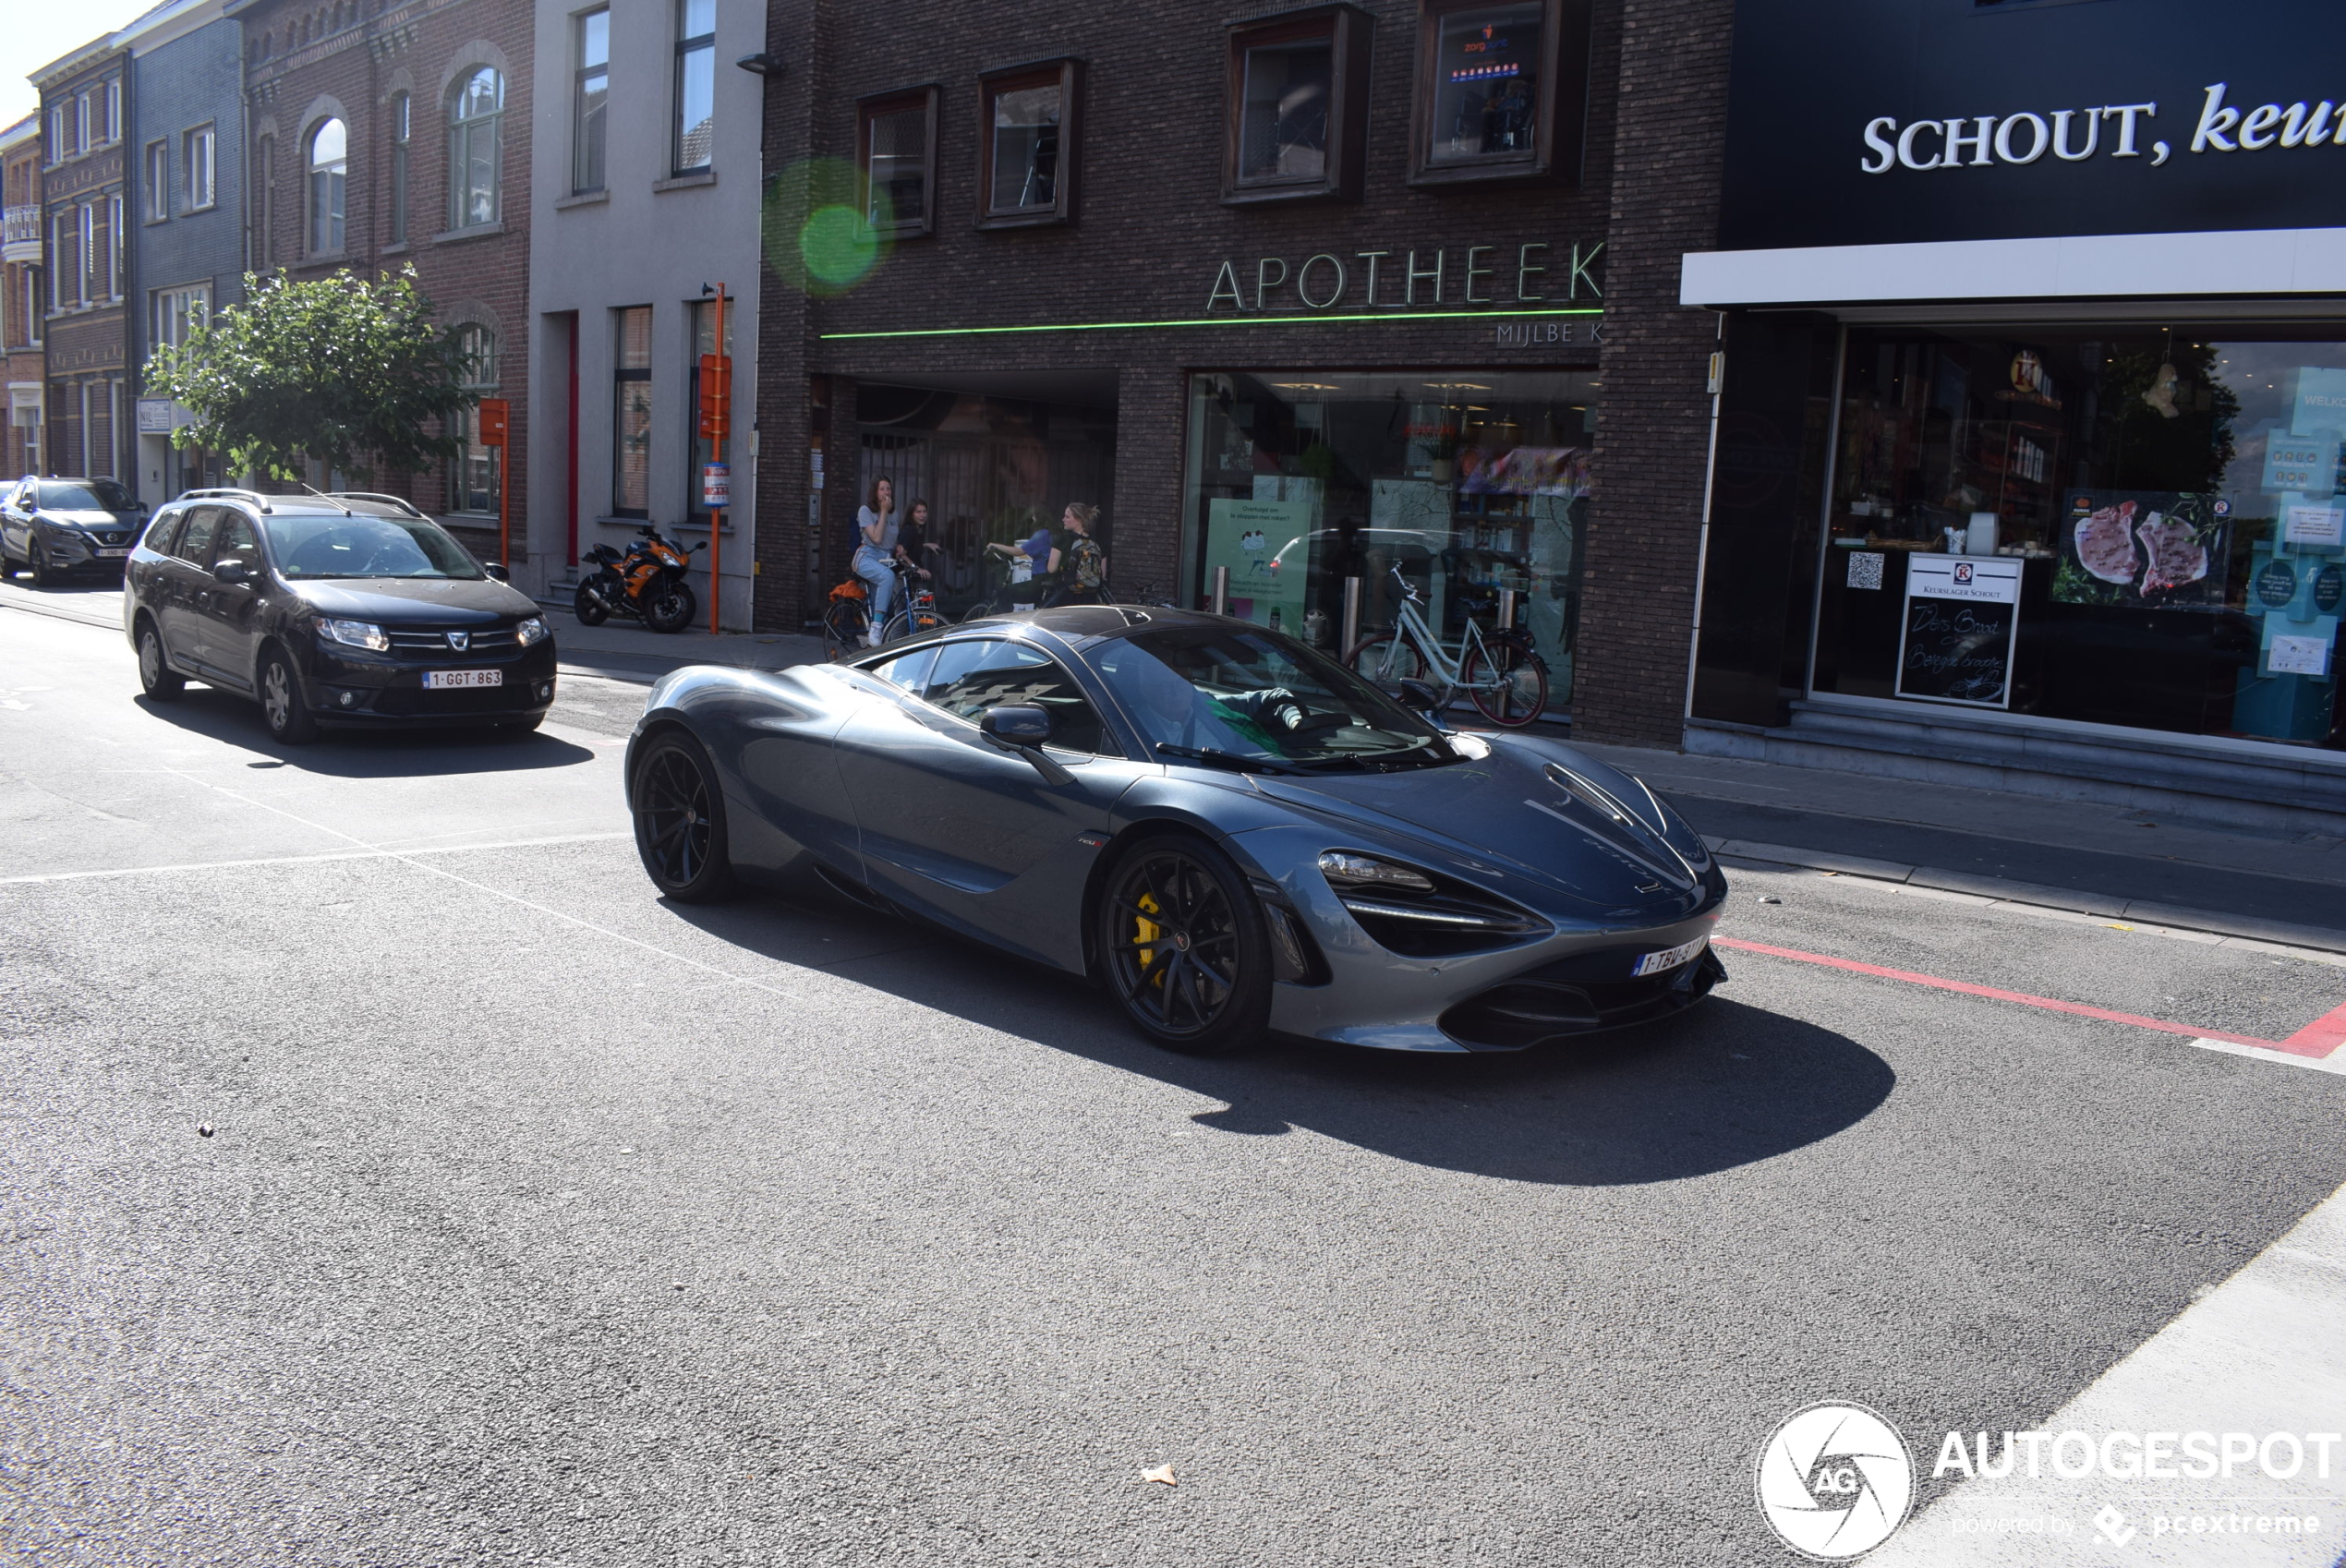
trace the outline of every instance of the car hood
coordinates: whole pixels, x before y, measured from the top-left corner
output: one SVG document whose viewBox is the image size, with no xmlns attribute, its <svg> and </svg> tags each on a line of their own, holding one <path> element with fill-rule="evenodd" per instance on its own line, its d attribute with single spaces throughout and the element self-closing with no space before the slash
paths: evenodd
<svg viewBox="0 0 2346 1568">
<path fill-rule="evenodd" d="M 538 608 L 532 599 L 509 585 L 490 579 L 466 581 L 444 579 L 320 579 L 287 583 L 292 592 L 319 613 L 336 617 L 393 622 L 420 621 L 491 624 L 506 618 L 535 613 Z"/>
<path fill-rule="evenodd" d="M 1326 819 L 1359 824 L 1432 852 L 1431 869 L 1448 871 L 1510 898 L 1582 918 L 1678 920 L 1699 911 L 1716 898 L 1713 862 L 1699 837 L 1629 777 L 1561 743 L 1512 737 L 1489 737 L 1490 755 L 1446 766 L 1394 772 L 1315 776 L 1252 775 L 1249 780 L 1264 794 Z M 1387 849 L 1409 853 L 1407 843 L 1394 842 Z"/>
<path fill-rule="evenodd" d="M 39 521 L 84 529 L 110 529 L 137 526 L 143 517 L 139 513 L 116 513 L 104 511 L 42 509 L 37 514 Z"/>
</svg>

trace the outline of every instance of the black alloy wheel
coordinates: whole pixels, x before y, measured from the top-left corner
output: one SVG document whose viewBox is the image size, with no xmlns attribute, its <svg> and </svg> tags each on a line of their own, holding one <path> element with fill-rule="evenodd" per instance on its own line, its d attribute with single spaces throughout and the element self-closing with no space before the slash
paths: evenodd
<svg viewBox="0 0 2346 1568">
<path fill-rule="evenodd" d="M 735 885 L 728 856 L 722 794 L 712 763 L 695 739 L 671 730 L 648 742 L 636 763 L 631 793 L 636 846 L 647 874 L 666 897 L 686 903 L 717 901 L 732 894 Z"/>
<path fill-rule="evenodd" d="M 159 702 L 176 701 L 184 694 L 186 678 L 171 668 L 165 658 L 157 629 L 151 620 L 141 617 L 138 623 L 137 652 L 139 677 L 143 692 L 149 699 Z"/>
<path fill-rule="evenodd" d="M 1172 1051 L 1203 1055 L 1226 1055 L 1257 1043 L 1266 1031 L 1272 996 L 1268 936 L 1264 918 L 1239 868 L 1219 849 L 1188 835 L 1163 835 L 1142 839 L 1124 850 L 1111 869 L 1099 903 L 1095 943 L 1105 978 L 1129 1019 L 1154 1042 Z"/>
<path fill-rule="evenodd" d="M 264 655 L 260 673 L 259 693 L 264 721 L 271 736 L 283 744 L 304 745 L 317 739 L 318 724 L 304 702 L 300 681 L 286 655 L 281 649 L 272 648 Z"/>
<path fill-rule="evenodd" d="M 58 576 L 47 560 L 47 551 L 37 531 L 31 529 L 28 534 L 28 547 L 29 563 L 33 585 L 36 589 L 45 590 L 54 585 Z"/>
<path fill-rule="evenodd" d="M 591 583 L 582 581 L 575 591 L 574 601 L 574 614 L 582 625 L 590 627 L 601 625 L 609 618 L 610 610 Z"/>
<path fill-rule="evenodd" d="M 695 597 L 691 587 L 680 578 L 671 575 L 665 577 L 646 588 L 642 606 L 645 623 L 653 631 L 664 633 L 680 633 L 693 621 L 696 608 Z"/>
</svg>

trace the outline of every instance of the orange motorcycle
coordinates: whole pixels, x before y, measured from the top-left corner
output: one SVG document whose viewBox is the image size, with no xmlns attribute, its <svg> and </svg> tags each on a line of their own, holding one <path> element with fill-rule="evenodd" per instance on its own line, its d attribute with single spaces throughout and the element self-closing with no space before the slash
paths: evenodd
<svg viewBox="0 0 2346 1568">
<path fill-rule="evenodd" d="M 596 627 L 615 614 L 637 620 L 652 631 L 668 633 L 680 632 L 695 619 L 696 597 L 687 579 L 691 555 L 703 546 L 682 548 L 663 537 L 652 525 L 638 529 L 638 539 L 623 555 L 608 544 L 597 544 L 584 557 L 596 569 L 579 583 L 574 598 L 574 611 L 582 625 Z"/>
</svg>

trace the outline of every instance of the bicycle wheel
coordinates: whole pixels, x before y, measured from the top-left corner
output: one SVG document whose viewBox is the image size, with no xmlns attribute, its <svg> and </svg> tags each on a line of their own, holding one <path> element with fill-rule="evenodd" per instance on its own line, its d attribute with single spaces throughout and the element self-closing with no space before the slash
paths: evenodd
<svg viewBox="0 0 2346 1568">
<path fill-rule="evenodd" d="M 1406 679 L 1431 683 L 1429 665 L 1414 642 L 1398 636 L 1389 630 L 1365 636 L 1347 654 L 1344 663 L 1354 671 L 1376 684 L 1389 686 Z"/>
<path fill-rule="evenodd" d="M 1477 710 L 1493 724 L 1518 729 L 1536 721 L 1544 710 L 1550 681 L 1544 661 L 1523 643 L 1511 639 L 1477 645 L 1468 649 L 1461 669 L 1461 684 Z"/>
<path fill-rule="evenodd" d="M 832 601 L 824 613 L 822 623 L 828 658 L 837 660 L 847 651 L 862 645 L 867 622 L 862 599 L 842 598 Z"/>
<path fill-rule="evenodd" d="M 909 608 L 897 612 L 883 628 L 882 644 L 896 642 L 909 636 L 938 629 L 951 622 L 932 606 Z"/>
</svg>

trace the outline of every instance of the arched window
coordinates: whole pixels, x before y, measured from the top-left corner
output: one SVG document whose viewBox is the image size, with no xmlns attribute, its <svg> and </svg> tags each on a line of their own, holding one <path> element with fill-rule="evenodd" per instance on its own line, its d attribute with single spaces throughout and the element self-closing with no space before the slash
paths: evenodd
<svg viewBox="0 0 2346 1568">
<path fill-rule="evenodd" d="M 483 444 L 479 439 L 479 416 L 477 408 L 466 408 L 453 422 L 459 448 L 449 466 L 449 512 L 494 516 L 499 511 L 502 478 L 502 450 Z M 494 394 L 499 378 L 497 334 L 488 327 L 466 322 L 456 329 L 456 344 L 465 362 L 463 385 L 477 395 Z"/>
<path fill-rule="evenodd" d="M 449 103 L 450 193 L 449 227 L 463 229 L 495 223 L 500 216 L 501 125 L 504 103 L 504 84 L 501 74 L 492 67 L 478 66 L 455 86 Z"/>
<path fill-rule="evenodd" d="M 311 256 L 336 254 L 345 249 L 347 162 L 347 129 L 340 118 L 329 118 L 314 128 L 308 142 L 308 248 Z"/>
<path fill-rule="evenodd" d="M 393 94 L 390 105 L 391 152 L 389 173 L 389 199 L 390 243 L 396 245 L 407 243 L 408 236 L 408 208 L 409 156 L 411 131 L 410 95 L 404 91 Z"/>
</svg>

